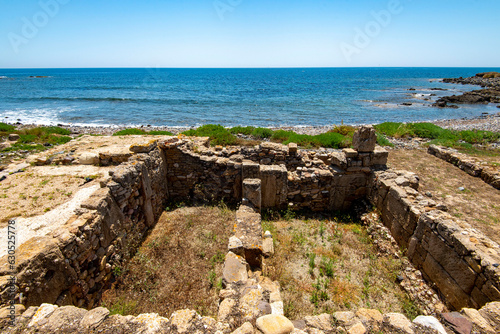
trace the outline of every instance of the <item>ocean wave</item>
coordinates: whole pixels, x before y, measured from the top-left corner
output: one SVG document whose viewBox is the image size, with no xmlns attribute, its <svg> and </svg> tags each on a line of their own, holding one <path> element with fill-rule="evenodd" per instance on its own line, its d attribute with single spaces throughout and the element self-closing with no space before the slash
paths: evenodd
<svg viewBox="0 0 500 334">
<path fill-rule="evenodd" d="M 143 99 L 123 98 L 107 97 L 103 98 L 87 97 L 41 97 L 39 98 L 34 98 L 31 100 L 46 100 L 67 101 L 77 101 L 98 102 L 104 101 L 115 102 L 144 102 L 150 100 L 148 99 Z"/>
</svg>

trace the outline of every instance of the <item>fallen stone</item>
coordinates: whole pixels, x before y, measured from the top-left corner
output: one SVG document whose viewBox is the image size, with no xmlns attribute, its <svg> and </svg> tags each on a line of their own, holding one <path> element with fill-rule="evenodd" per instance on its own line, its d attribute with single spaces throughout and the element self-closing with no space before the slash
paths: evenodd
<svg viewBox="0 0 500 334">
<path fill-rule="evenodd" d="M 291 333 L 294 329 L 293 323 L 285 317 L 281 315 L 268 315 L 258 318 L 256 321 L 257 328 L 265 334 L 286 334 Z"/>
<path fill-rule="evenodd" d="M 389 313 L 384 315 L 384 327 L 388 328 L 390 330 L 398 331 L 402 333 L 413 334 L 414 332 L 412 328 L 412 324 L 408 318 L 402 314 L 398 313 Z"/>
<path fill-rule="evenodd" d="M 366 333 L 366 329 L 364 325 L 360 322 L 357 322 L 357 323 L 350 328 L 349 327 L 348 334 L 364 334 Z"/>
<path fill-rule="evenodd" d="M 442 313 L 441 316 L 445 324 L 457 333 L 460 334 L 470 334 L 472 330 L 472 322 L 470 321 L 466 318 L 462 316 L 457 312 L 452 312 L 450 313 Z"/>
<path fill-rule="evenodd" d="M 84 152 L 80 155 L 79 159 L 79 163 L 83 165 L 91 165 L 98 164 L 99 162 L 99 155 L 95 153 L 89 152 Z"/>
<path fill-rule="evenodd" d="M 249 322 L 245 322 L 243 325 L 231 333 L 232 334 L 254 334 L 255 332 L 255 331 L 251 323 Z"/>
<path fill-rule="evenodd" d="M 307 326 L 316 328 L 327 331 L 333 330 L 332 322 L 332 318 L 331 315 L 325 313 L 317 316 L 306 316 L 305 319 Z"/>
<path fill-rule="evenodd" d="M 447 333 L 444 327 L 435 317 L 431 316 L 417 316 L 413 321 L 413 323 L 418 324 L 425 327 L 431 328 L 435 330 L 440 334 L 447 334 Z"/>
<path fill-rule="evenodd" d="M 352 324 L 353 320 L 355 319 L 355 315 L 353 312 L 349 311 L 345 311 L 343 312 L 335 312 L 333 315 L 333 316 L 338 324 L 342 326 L 347 327 Z"/>
<path fill-rule="evenodd" d="M 356 312 L 356 316 L 362 321 L 371 323 L 374 322 L 380 325 L 383 321 L 383 316 L 380 311 L 373 309 L 369 309 L 361 308 Z"/>
<path fill-rule="evenodd" d="M 8 140 L 11 141 L 16 141 L 20 139 L 20 136 L 21 135 L 12 133 L 8 135 Z"/>
</svg>

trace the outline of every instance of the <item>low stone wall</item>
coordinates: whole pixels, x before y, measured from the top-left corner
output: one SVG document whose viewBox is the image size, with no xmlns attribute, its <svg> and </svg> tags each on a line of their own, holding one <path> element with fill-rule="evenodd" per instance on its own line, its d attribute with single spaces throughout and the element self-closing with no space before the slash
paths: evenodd
<svg viewBox="0 0 500 334">
<path fill-rule="evenodd" d="M 109 172 L 110 176 L 101 181 L 101 188 L 94 192 L 74 213 L 64 226 L 49 235 L 35 237 L 20 245 L 16 252 L 17 268 L 15 297 L 12 299 L 10 282 L 11 272 L 7 257 L 0 258 L 0 289 L 1 305 L 11 300 L 29 306 L 45 303 L 91 307 L 98 303 L 103 290 L 111 279 L 115 268 L 122 267 L 135 252 L 148 230 L 156 221 L 163 210 L 167 197 L 167 184 L 165 178 L 165 158 L 162 150 L 156 149 L 147 154 L 139 154 Z"/>
<path fill-rule="evenodd" d="M 428 281 L 433 283 L 442 295 L 444 301 L 453 309 L 460 309 L 464 307 L 473 307 L 478 308 L 491 301 L 500 301 L 500 246 L 466 223 L 457 220 L 445 212 L 447 208 L 418 193 L 418 178 L 413 173 L 392 171 L 375 172 L 370 187 L 369 197 L 381 214 L 383 222 L 390 230 L 394 238 L 403 249 L 407 249 L 407 256 Z"/>
<path fill-rule="evenodd" d="M 430 145 L 428 149 L 428 153 L 453 164 L 470 175 L 481 178 L 486 183 L 497 189 L 500 189 L 500 173 L 481 164 L 481 162 L 476 159 L 471 158 L 464 154 L 460 153 L 453 149 L 438 146 L 434 145 Z"/>
</svg>

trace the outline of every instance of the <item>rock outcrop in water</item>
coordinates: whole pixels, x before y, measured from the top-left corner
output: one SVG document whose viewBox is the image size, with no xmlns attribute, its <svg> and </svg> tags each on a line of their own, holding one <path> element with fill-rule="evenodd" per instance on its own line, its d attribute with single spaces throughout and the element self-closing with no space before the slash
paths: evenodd
<svg viewBox="0 0 500 334">
<path fill-rule="evenodd" d="M 461 78 L 446 78 L 442 81 L 446 83 L 478 85 L 484 88 L 484 89 L 466 92 L 461 95 L 455 95 L 443 97 L 436 101 L 436 103 L 432 106 L 443 107 L 450 107 L 448 103 L 484 104 L 493 103 L 500 103 L 500 73 L 496 72 L 488 72 L 484 73 L 478 73 L 475 77 Z"/>
</svg>

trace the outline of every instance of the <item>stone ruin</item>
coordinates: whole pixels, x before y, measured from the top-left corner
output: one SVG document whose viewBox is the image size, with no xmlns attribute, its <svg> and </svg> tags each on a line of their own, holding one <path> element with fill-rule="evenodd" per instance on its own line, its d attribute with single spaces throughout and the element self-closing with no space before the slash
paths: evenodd
<svg viewBox="0 0 500 334">
<path fill-rule="evenodd" d="M 481 233 L 446 213 L 443 206 L 418 193 L 419 177 L 413 173 L 386 169 L 387 151 L 375 145 L 375 130 L 371 127 L 362 127 L 353 136 L 353 149 L 299 150 L 296 144 L 284 145 L 266 142 L 254 147 L 210 147 L 208 138 L 158 137 L 152 140 L 136 136 L 131 146 L 82 152 L 73 163 L 113 166 L 92 193 L 81 201 L 71 217 L 57 228 L 24 241 L 17 250 L 17 268 L 13 290 L 8 255 L 0 258 L 0 275 L 1 321 L 6 333 L 50 333 L 61 332 L 96 333 L 366 333 L 373 332 L 396 333 L 445 333 L 452 330 L 462 333 L 500 333 L 500 247 Z M 368 199 L 380 213 L 383 222 L 408 258 L 440 295 L 449 308 L 459 312 L 441 314 L 440 322 L 432 316 L 420 316 L 411 323 L 404 315 L 395 313 L 382 314 L 376 310 L 359 309 L 355 312 L 339 312 L 307 317 L 303 320 L 292 322 L 284 317 L 279 285 L 261 274 L 266 258 L 274 254 L 272 235 L 262 230 L 260 211 L 264 208 L 306 208 L 314 211 L 347 210 L 359 199 Z M 218 318 L 201 317 L 194 310 L 179 310 L 167 318 L 154 314 L 130 316 L 109 315 L 109 310 L 98 306 L 101 295 L 113 278 L 113 269 L 126 263 L 158 219 L 168 200 L 226 201 L 232 203 L 241 203 L 236 213 L 233 235 L 228 241 L 228 252 L 225 259 Z M 39 156 L 34 163 L 43 165 L 48 159 Z M 15 323 L 9 326 L 9 314 L 16 314 Z M 81 140 L 102 140 L 82 136 Z"/>
</svg>

